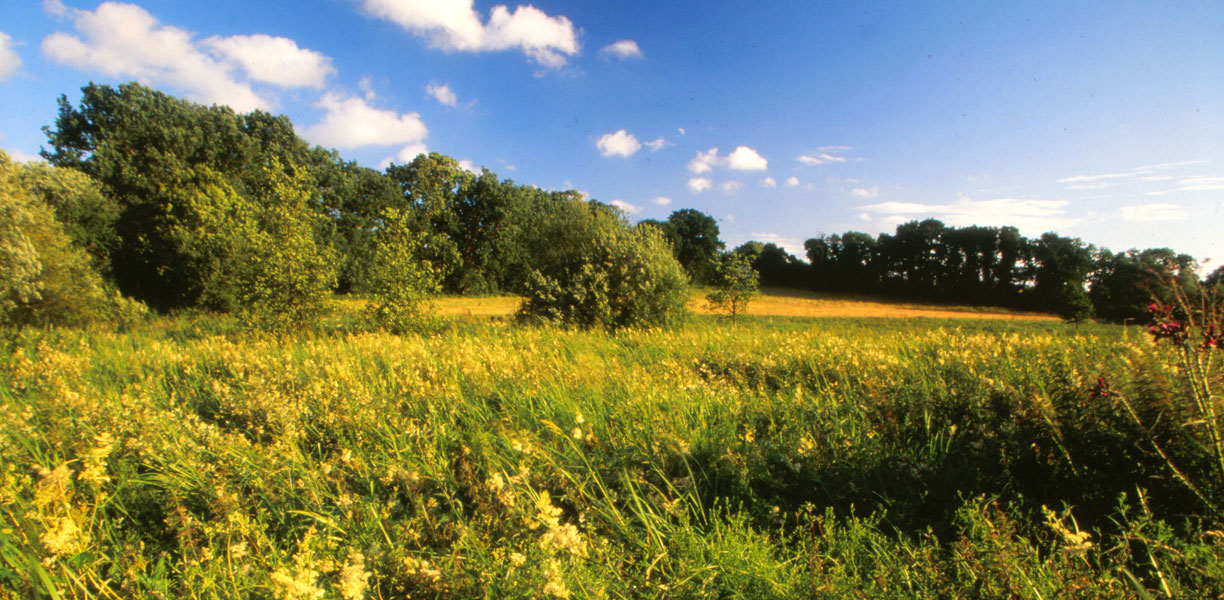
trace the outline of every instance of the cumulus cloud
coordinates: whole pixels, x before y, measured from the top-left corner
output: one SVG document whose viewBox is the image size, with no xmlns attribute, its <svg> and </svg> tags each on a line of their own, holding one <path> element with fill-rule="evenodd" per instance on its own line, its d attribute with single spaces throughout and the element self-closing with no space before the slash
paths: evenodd
<svg viewBox="0 0 1224 600">
<path fill-rule="evenodd" d="M 791 176 L 786 179 L 785 185 L 789 187 L 795 187 L 800 185 L 800 180 L 795 176 Z"/>
<path fill-rule="evenodd" d="M 1067 201 L 1005 198 L 978 201 L 962 194 L 955 203 L 931 204 L 900 202 L 888 202 L 865 205 L 860 208 L 875 216 L 881 217 L 887 222 L 904 222 L 912 219 L 930 217 L 937 218 L 950 225 L 960 227 L 973 225 L 994 226 L 1012 226 L 1029 233 L 1039 233 L 1071 226 L 1080 221 L 1066 215 Z"/>
<path fill-rule="evenodd" d="M 600 52 L 604 57 L 614 57 L 623 60 L 633 58 L 642 58 L 642 53 L 637 43 L 632 40 L 620 40 L 602 48 Z"/>
<path fill-rule="evenodd" d="M 6 81 L 10 77 L 21 67 L 22 61 L 20 57 L 13 48 L 12 37 L 0 31 L 0 82 Z"/>
<path fill-rule="evenodd" d="M 628 215 L 632 215 L 641 212 L 642 208 L 638 206 L 619 199 L 615 199 L 609 203 Z"/>
<path fill-rule="evenodd" d="M 609 133 L 605 134 L 598 139 L 596 143 L 597 147 L 602 155 L 606 157 L 614 156 L 629 157 L 636 153 L 642 146 L 635 136 L 629 133 L 626 130 L 622 129 L 614 133 Z"/>
<path fill-rule="evenodd" d="M 825 146 L 818 149 L 814 152 L 801 155 L 795 159 L 803 165 L 811 166 L 827 164 L 847 163 L 848 159 L 841 154 L 852 149 L 847 146 Z"/>
<path fill-rule="evenodd" d="M 688 170 L 695 174 L 700 174 L 709 172 L 713 170 L 714 166 L 720 164 L 721 160 L 718 155 L 718 148 L 715 147 L 705 152 L 698 151 L 697 156 L 692 159 L 688 164 Z"/>
<path fill-rule="evenodd" d="M 447 106 L 454 107 L 458 106 L 458 99 L 456 95 L 451 89 L 448 84 L 443 84 L 429 83 L 426 88 L 427 93 L 434 98 L 440 103 Z"/>
<path fill-rule="evenodd" d="M 445 2 L 434 0 L 363 0 L 362 7 L 373 16 L 393 22 L 425 39 L 431 46 L 449 51 L 475 52 L 519 50 L 542 66 L 554 68 L 566 65 L 567 57 L 578 53 L 580 47 L 574 25 L 564 16 L 550 16 L 532 6 L 519 6 L 512 12 L 504 5 L 494 6 L 486 23 L 473 7 L 473 0 L 453 0 Z"/>
<path fill-rule="evenodd" d="M 878 186 L 873 186 L 869 188 L 864 187 L 852 188 L 851 193 L 855 198 L 869 199 L 873 199 L 879 196 L 879 190 Z"/>
<path fill-rule="evenodd" d="M 329 59 L 319 53 L 300 48 L 291 40 L 263 35 L 214 37 L 198 42 L 184 29 L 159 23 L 155 17 L 137 5 L 106 1 L 93 11 L 63 9 L 73 17 L 73 25 L 80 37 L 61 32 L 46 36 L 41 45 L 43 53 L 53 60 L 83 70 L 93 70 L 112 77 L 132 78 L 147 84 L 172 87 L 193 100 L 208 104 L 225 104 L 240 112 L 271 108 L 273 102 L 255 91 L 251 85 L 252 80 L 282 87 L 321 87 L 328 74 L 334 72 Z"/>
<path fill-rule="evenodd" d="M 717 167 L 748 171 L 760 171 L 767 170 L 768 161 L 759 154 L 756 150 L 746 146 L 739 146 L 725 157 L 719 155 L 717 146 L 704 152 L 698 151 L 697 155 L 689 162 L 688 169 L 695 174 L 707 173 Z"/>
<path fill-rule="evenodd" d="M 663 206 L 667 206 L 672 203 L 672 199 L 668 197 L 664 196 L 657 196 L 652 200 L 656 205 Z"/>
<path fill-rule="evenodd" d="M 323 88 L 329 75 L 336 73 L 329 58 L 319 52 L 301 48 L 293 40 L 261 34 L 251 35 L 238 35 L 224 38 L 215 36 L 205 39 L 202 44 L 211 49 L 216 56 L 229 60 L 244 69 L 252 79 L 287 88 L 298 87 Z"/>
<path fill-rule="evenodd" d="M 1141 222 L 1186 220 L 1189 215 L 1185 208 L 1179 205 L 1170 203 L 1154 203 L 1150 204 L 1126 206 L 1120 208 L 1123 220 Z"/>
<path fill-rule="evenodd" d="M 775 178 L 771 177 L 766 177 L 759 181 L 762 187 L 773 188 L 777 188 L 777 182 Z"/>
<path fill-rule="evenodd" d="M 728 156 L 727 163 L 729 168 L 733 170 L 758 171 L 762 171 L 767 170 L 768 161 L 764 158 L 755 150 L 746 146 L 739 146 Z"/>
<path fill-rule="evenodd" d="M 713 183 L 710 179 L 702 177 L 693 177 L 688 180 L 687 186 L 692 192 L 697 193 L 710 189 L 713 185 Z"/>
<path fill-rule="evenodd" d="M 351 149 L 369 146 L 403 146 L 396 156 L 399 163 L 409 162 L 419 153 L 425 151 L 424 140 L 428 134 L 428 130 L 417 113 L 400 114 L 395 111 L 374 108 L 363 98 L 343 96 L 329 93 L 324 95 L 316 105 L 325 110 L 325 115 L 319 123 L 300 130 L 301 135 L 315 144 L 342 149 Z"/>
</svg>

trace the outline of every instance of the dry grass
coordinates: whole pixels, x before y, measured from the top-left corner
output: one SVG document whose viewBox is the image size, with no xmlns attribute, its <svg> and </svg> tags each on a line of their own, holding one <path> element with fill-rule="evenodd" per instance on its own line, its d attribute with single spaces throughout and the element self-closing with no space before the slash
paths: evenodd
<svg viewBox="0 0 1224 600">
<path fill-rule="evenodd" d="M 961 306 L 939 306 L 846 297 L 783 289 L 768 289 L 750 303 L 748 313 L 755 316 L 788 317 L 866 317 L 905 318 L 909 317 L 1008 320 L 1034 320 L 1057 321 L 1057 317 L 1045 314 L 1015 312 L 1002 309 Z M 468 297 L 446 296 L 434 300 L 435 314 L 442 316 L 465 316 L 480 317 L 511 316 L 523 300 L 519 297 L 508 296 Z M 705 289 L 694 292 L 689 304 L 689 309 L 698 314 L 712 314 L 705 302 Z M 342 302 L 358 310 L 365 301 L 357 299 L 347 299 Z"/>
<path fill-rule="evenodd" d="M 748 311 L 749 315 L 787 317 L 875 317 L 898 318 L 912 317 L 1022 320 L 1059 320 L 1054 315 L 1016 312 L 997 308 L 985 308 L 962 306 L 945 306 L 927 305 L 871 299 L 855 298 L 784 289 L 766 289 L 749 303 Z M 689 304 L 689 309 L 699 314 L 711 314 L 704 297 L 704 293 L 696 293 Z"/>
</svg>

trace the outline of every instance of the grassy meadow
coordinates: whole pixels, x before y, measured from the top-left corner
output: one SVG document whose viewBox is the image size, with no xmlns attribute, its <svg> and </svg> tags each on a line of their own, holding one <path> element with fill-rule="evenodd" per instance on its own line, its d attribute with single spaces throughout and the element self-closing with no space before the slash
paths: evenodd
<svg viewBox="0 0 1224 600">
<path fill-rule="evenodd" d="M 522 326 L 494 317 L 512 312 L 517 299 L 440 300 L 437 332 L 401 337 L 349 327 L 352 300 L 321 329 L 282 336 L 249 332 L 224 316 L 162 317 L 124 333 L 64 329 L 4 331 L 0 367 L 0 598 L 412 598 L 1217 597 L 1224 592 L 1223 483 L 1209 433 L 1219 429 L 1195 421 L 1195 386 L 1174 350 L 1154 346 L 1141 329 L 1061 322 L 1018 315 L 880 304 L 775 295 L 759 299 L 746 319 L 697 315 L 679 329 L 608 334 Z M 1205 373 L 1220 390 L 1218 368 Z"/>
</svg>

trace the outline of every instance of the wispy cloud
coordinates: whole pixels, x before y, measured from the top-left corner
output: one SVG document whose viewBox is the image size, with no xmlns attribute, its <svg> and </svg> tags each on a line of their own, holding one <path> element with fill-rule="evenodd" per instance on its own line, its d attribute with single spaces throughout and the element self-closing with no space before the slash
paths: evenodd
<svg viewBox="0 0 1224 600">
<path fill-rule="evenodd" d="M 806 153 L 801 155 L 796 158 L 798 162 L 804 165 L 809 166 L 844 163 L 848 162 L 848 158 L 841 154 L 852 149 L 847 146 L 824 146 L 819 148 L 814 152 Z"/>
<path fill-rule="evenodd" d="M 1152 204 L 1125 206 L 1120 209 L 1123 220 L 1135 222 L 1172 221 L 1186 220 L 1188 216 L 1186 209 L 1180 205 L 1169 203 L 1153 203 Z"/>
<path fill-rule="evenodd" d="M 457 107 L 458 103 L 458 98 L 454 91 L 450 88 L 448 84 L 443 84 L 431 83 L 426 86 L 426 92 L 441 104 L 451 107 Z"/>
<path fill-rule="evenodd" d="M 930 217 L 939 219 L 950 225 L 959 227 L 973 225 L 1014 226 L 1028 233 L 1039 233 L 1069 227 L 1081 221 L 1067 214 L 1068 201 L 1006 198 L 979 201 L 962 194 L 955 203 L 940 204 L 936 203 L 931 204 L 900 202 L 887 202 L 866 205 L 859 207 L 870 215 L 891 222 Z"/>
<path fill-rule="evenodd" d="M 1146 165 L 1123 171 L 1093 174 L 1083 174 L 1069 176 L 1056 180 L 1060 183 L 1067 185 L 1070 189 L 1081 190 L 1096 190 L 1109 187 L 1126 180 L 1147 182 L 1164 180 L 1173 176 L 1159 174 L 1160 172 L 1203 164 L 1207 161 L 1198 160 L 1162 163 Z"/>
<path fill-rule="evenodd" d="M 687 186 L 693 193 L 699 193 L 709 189 L 713 186 L 713 182 L 709 179 L 704 177 L 693 177 L 688 180 Z"/>
</svg>

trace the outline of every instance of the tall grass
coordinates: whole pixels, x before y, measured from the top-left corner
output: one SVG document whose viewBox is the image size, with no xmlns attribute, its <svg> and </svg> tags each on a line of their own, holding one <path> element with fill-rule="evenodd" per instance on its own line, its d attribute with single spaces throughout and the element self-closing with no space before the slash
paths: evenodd
<svg viewBox="0 0 1224 600">
<path fill-rule="evenodd" d="M 677 330 L 604 335 L 467 320 L 431 336 L 354 333 L 248 334 L 221 318 L 163 320 L 126 335 L 59 330 L 6 332 L 0 379 L 0 597 L 371 598 L 434 597 L 786 598 L 799 597 L 1004 597 L 1210 595 L 1224 591 L 1224 537 L 1219 514 L 1176 481 L 1117 398 L 1091 394 L 1101 376 L 1155 414 L 1188 401 L 1175 364 L 1133 329 L 1002 322 L 747 319 L 734 326 L 704 316 Z M 1211 476 L 1210 455 L 1191 443 L 1161 445 L 1191 477 Z M 1218 504 L 1219 485 L 1199 490 Z"/>
</svg>

